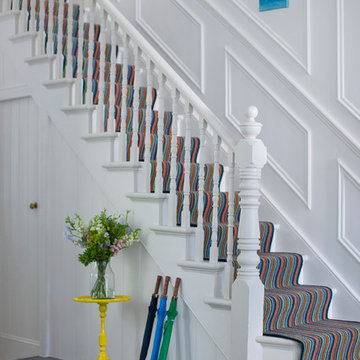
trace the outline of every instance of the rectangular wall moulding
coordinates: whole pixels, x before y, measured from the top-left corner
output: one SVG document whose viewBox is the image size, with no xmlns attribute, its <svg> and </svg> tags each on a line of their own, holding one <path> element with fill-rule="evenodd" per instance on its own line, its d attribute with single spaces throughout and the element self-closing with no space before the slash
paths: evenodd
<svg viewBox="0 0 360 360">
<path fill-rule="evenodd" d="M 266 11 L 278 9 L 283 8 L 287 8 L 289 5 L 289 1 L 287 0 L 260 0 L 259 9 L 261 11 Z"/>
</svg>

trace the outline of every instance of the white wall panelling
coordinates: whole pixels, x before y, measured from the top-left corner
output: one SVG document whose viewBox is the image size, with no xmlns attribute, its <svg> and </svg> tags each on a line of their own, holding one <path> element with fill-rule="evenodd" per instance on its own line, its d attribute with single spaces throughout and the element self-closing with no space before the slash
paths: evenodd
<svg viewBox="0 0 360 360">
<path fill-rule="evenodd" d="M 358 233 L 358 213 L 352 211 L 360 202 L 360 179 L 340 160 L 338 160 L 339 181 L 338 188 L 338 216 L 339 220 L 338 225 L 338 238 L 340 242 L 353 257 L 360 263 L 360 243 Z"/>
<path fill-rule="evenodd" d="M 263 98 L 261 110 L 264 117 L 262 137 L 267 145 L 269 152 L 268 163 L 278 175 L 294 192 L 306 205 L 311 210 L 311 132 L 300 119 L 298 119 L 276 95 L 273 91 L 269 88 L 237 58 L 231 50 L 227 48 L 225 51 L 225 77 L 226 117 L 238 128 L 243 115 L 244 104 L 256 102 L 256 98 Z M 282 138 L 280 142 L 275 135 L 277 133 L 287 133 L 286 138 Z M 297 158 L 295 163 L 288 155 L 287 150 L 290 150 Z M 271 123 L 268 121 L 271 117 Z"/>
<path fill-rule="evenodd" d="M 136 21 L 153 39 L 189 78 L 197 88 L 204 92 L 203 74 L 204 70 L 204 32 L 203 25 L 194 14 L 190 12 L 185 4 L 179 0 L 156 0 L 151 2 L 140 0 L 136 0 Z M 160 11 L 152 11 L 156 6 Z M 180 39 L 178 36 L 181 33 L 183 35 Z M 178 19 L 175 23 L 171 20 Z"/>
<path fill-rule="evenodd" d="M 360 59 L 360 49 L 357 42 L 355 34 L 358 34 L 360 30 L 360 26 L 356 14 L 358 14 L 360 10 L 360 3 L 355 1 L 337 0 L 337 9 L 338 13 L 337 26 L 338 54 L 338 99 L 341 104 L 355 116 L 360 120 L 360 95 L 358 89 L 358 84 L 360 80 L 360 74 L 358 70 Z"/>
<path fill-rule="evenodd" d="M 311 70 L 311 17 L 310 0 L 292 3 L 290 8 L 284 9 L 278 11 L 262 12 L 258 11 L 259 7 L 257 2 L 250 0 L 230 0 L 245 14 L 276 44 L 284 49 L 286 53 L 310 74 Z M 290 30 L 288 20 L 289 16 L 292 20 L 292 25 Z M 221 11 L 218 6 L 217 11 Z M 237 24 L 232 24 L 236 26 Z"/>
</svg>

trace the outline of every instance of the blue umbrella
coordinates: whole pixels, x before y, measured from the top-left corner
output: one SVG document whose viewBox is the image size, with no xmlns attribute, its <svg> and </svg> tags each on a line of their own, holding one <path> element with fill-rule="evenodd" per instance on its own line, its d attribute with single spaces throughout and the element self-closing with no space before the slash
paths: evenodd
<svg viewBox="0 0 360 360">
<path fill-rule="evenodd" d="M 151 360 L 158 360 L 160 346 L 163 332 L 164 321 L 167 313 L 166 310 L 167 296 L 168 284 L 169 286 L 170 277 L 166 275 L 165 282 L 163 292 L 161 296 L 159 308 L 157 311 L 157 321 L 156 330 L 154 338 Z"/>
<path fill-rule="evenodd" d="M 147 320 L 145 327 L 143 341 L 140 356 L 140 360 L 145 360 L 146 358 L 150 342 L 153 325 L 157 308 L 158 298 L 158 292 L 162 278 L 163 277 L 159 275 L 156 282 L 155 289 L 150 302 Z"/>
</svg>

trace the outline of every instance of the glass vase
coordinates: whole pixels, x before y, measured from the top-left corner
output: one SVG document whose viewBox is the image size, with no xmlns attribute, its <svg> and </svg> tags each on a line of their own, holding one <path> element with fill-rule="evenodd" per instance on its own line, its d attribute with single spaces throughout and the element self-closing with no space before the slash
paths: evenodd
<svg viewBox="0 0 360 360">
<path fill-rule="evenodd" d="M 110 299 L 115 298 L 115 279 L 114 274 L 109 261 L 94 261 L 94 267 L 92 272 L 90 276 L 90 290 L 91 298 L 96 299 Z"/>
</svg>

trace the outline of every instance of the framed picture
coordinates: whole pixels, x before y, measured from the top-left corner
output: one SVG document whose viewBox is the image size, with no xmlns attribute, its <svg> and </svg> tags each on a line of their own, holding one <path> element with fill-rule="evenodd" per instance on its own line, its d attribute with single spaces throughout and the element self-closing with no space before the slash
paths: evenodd
<svg viewBox="0 0 360 360">
<path fill-rule="evenodd" d="M 259 9 L 261 11 L 266 11 L 283 8 L 287 8 L 289 5 L 289 0 L 260 0 Z"/>
</svg>

